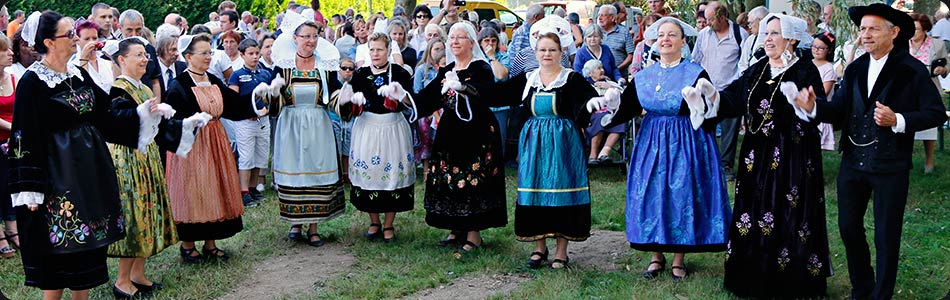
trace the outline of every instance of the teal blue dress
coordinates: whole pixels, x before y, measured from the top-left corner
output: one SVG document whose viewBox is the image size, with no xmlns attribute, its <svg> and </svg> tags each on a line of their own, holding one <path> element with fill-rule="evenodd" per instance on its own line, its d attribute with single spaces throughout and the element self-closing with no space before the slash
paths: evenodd
<svg viewBox="0 0 950 300">
<path fill-rule="evenodd" d="M 586 101 L 598 95 L 592 86 L 579 74 L 564 68 L 559 77 L 545 86 L 541 84 L 537 71 L 522 74 L 503 84 L 497 105 L 524 105 L 531 114 L 520 133 L 519 146 L 519 166 L 518 195 L 515 213 L 515 234 L 519 241 L 534 241 L 547 238 L 563 238 L 573 241 L 583 241 L 589 237 L 591 224 L 590 195 L 582 128 L 586 128 L 591 116 L 585 108 Z"/>
</svg>

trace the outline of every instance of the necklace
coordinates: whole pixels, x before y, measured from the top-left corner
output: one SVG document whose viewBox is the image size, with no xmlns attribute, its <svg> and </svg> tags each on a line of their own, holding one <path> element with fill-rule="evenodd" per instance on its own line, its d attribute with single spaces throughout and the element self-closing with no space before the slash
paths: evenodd
<svg viewBox="0 0 950 300">
<path fill-rule="evenodd" d="M 661 67 L 658 72 L 659 77 L 663 77 L 665 70 L 679 65 L 682 61 L 682 57 L 680 59 L 668 65 L 664 64 L 660 61 L 660 67 Z M 655 92 L 659 92 L 661 89 L 662 83 L 666 80 L 658 80 L 657 84 L 655 88 Z"/>
<path fill-rule="evenodd" d="M 194 71 L 189 68 L 190 69 L 185 69 L 190 73 L 199 76 L 205 76 L 206 74 L 206 72 L 198 72 Z"/>
<path fill-rule="evenodd" d="M 314 56 L 314 54 L 312 53 L 308 56 L 302 56 L 301 54 L 297 53 L 296 52 L 296 56 L 301 58 L 306 59 L 313 58 Z"/>
<path fill-rule="evenodd" d="M 751 101 L 752 94 L 753 94 L 765 73 L 765 71 L 771 68 L 768 66 L 763 66 L 763 70 L 760 75 L 753 87 L 749 92 L 749 95 L 747 99 L 747 111 L 748 121 L 751 126 L 752 119 L 751 108 L 753 104 Z M 760 123 L 757 128 L 753 129 L 749 125 L 749 129 L 751 133 L 756 134 L 760 132 L 765 123 L 771 120 L 772 116 L 770 112 L 766 111 L 762 113 L 763 119 Z M 772 102 L 779 88 L 775 88 L 772 93 L 768 101 L 766 110 L 771 109 Z M 781 82 L 787 72 L 783 72 L 780 76 L 778 82 Z M 766 84 L 771 85 L 776 82 L 770 79 Z"/>
</svg>

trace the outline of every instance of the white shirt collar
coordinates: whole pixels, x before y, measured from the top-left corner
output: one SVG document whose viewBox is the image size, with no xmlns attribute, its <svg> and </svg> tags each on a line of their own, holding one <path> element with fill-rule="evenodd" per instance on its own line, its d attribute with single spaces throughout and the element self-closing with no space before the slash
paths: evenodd
<svg viewBox="0 0 950 300">
<path fill-rule="evenodd" d="M 869 64 L 868 75 L 867 88 L 868 86 L 867 95 L 869 97 L 884 66 L 889 57 L 889 52 L 888 54 L 879 59 L 875 59 L 868 53 L 870 59 Z"/>
<path fill-rule="evenodd" d="M 135 88 L 141 89 L 143 85 L 143 83 L 138 79 L 133 78 L 126 75 L 121 75 L 117 78 L 121 78 L 126 80 L 130 82 L 134 85 Z"/>
</svg>

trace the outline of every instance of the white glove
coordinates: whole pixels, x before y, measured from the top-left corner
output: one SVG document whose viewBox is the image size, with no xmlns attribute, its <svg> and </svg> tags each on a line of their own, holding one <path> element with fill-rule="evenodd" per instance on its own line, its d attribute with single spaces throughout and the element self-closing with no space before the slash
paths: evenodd
<svg viewBox="0 0 950 300">
<path fill-rule="evenodd" d="M 390 84 L 380 87 L 377 91 L 378 95 L 396 100 L 396 101 L 400 101 L 406 97 L 407 93 L 403 87 L 397 82 L 391 82 Z"/>
<path fill-rule="evenodd" d="M 447 93 L 450 89 L 458 92 L 462 87 L 461 83 L 457 74 L 455 71 L 450 71 L 445 74 L 445 81 L 443 82 L 443 86 L 441 92 L 443 94 Z"/>
<path fill-rule="evenodd" d="M 615 111 L 619 109 L 621 92 L 619 88 L 610 88 L 605 92 L 604 97 L 606 100 L 606 105 L 607 109 L 611 111 Z"/>
<path fill-rule="evenodd" d="M 705 105 L 698 89 L 690 86 L 686 86 L 680 91 L 686 102 L 690 112 L 689 119 L 694 130 L 699 129 L 705 119 L 704 115 L 705 111 Z"/>
<path fill-rule="evenodd" d="M 271 97 L 275 97 L 280 96 L 280 90 L 286 83 L 284 79 L 279 75 L 278 74 L 274 80 L 273 80 L 269 86 L 269 96 Z"/>
<path fill-rule="evenodd" d="M 365 97 L 362 92 L 357 92 L 353 94 L 351 102 L 352 103 L 359 106 L 365 105 L 367 101 Z"/>
<path fill-rule="evenodd" d="M 253 90 L 252 94 L 252 98 L 267 98 L 270 94 L 271 90 L 269 85 L 265 83 L 259 83 Z"/>
<path fill-rule="evenodd" d="M 594 97 L 589 100 L 586 105 L 588 111 L 592 113 L 601 109 L 606 106 L 606 99 L 602 96 L 598 97 Z"/>
<path fill-rule="evenodd" d="M 163 117 L 165 119 L 169 119 L 173 117 L 176 112 L 170 105 L 164 103 L 160 103 L 156 105 L 156 113 Z"/>
<path fill-rule="evenodd" d="M 799 96 L 800 91 L 796 84 L 792 82 L 787 81 L 780 83 L 780 90 L 785 96 L 788 102 L 792 107 L 795 113 L 798 118 L 804 121 L 810 121 L 809 114 L 807 113 L 803 109 L 796 105 L 795 100 Z"/>
<path fill-rule="evenodd" d="M 198 128 L 206 126 L 212 118 L 210 114 L 203 112 L 199 112 L 190 117 L 186 118 L 182 121 L 184 126 L 191 128 Z"/>
<path fill-rule="evenodd" d="M 704 78 L 701 78 L 697 81 L 696 88 L 701 94 L 707 98 L 707 99 L 715 94 L 717 95 L 718 91 L 714 85 L 708 80 Z"/>
</svg>

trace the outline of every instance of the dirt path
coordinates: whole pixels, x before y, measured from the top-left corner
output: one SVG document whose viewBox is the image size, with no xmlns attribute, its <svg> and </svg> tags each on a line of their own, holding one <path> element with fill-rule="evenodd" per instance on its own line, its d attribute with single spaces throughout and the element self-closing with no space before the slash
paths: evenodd
<svg viewBox="0 0 950 300">
<path fill-rule="evenodd" d="M 403 299 L 436 300 L 450 299 L 455 300 L 481 300 L 497 294 L 506 294 L 512 291 L 522 283 L 532 279 L 526 275 L 520 274 L 487 275 L 482 273 L 482 275 L 457 278 L 450 283 L 446 285 L 424 290 Z"/>
<path fill-rule="evenodd" d="M 314 284 L 324 281 L 352 269 L 356 259 L 350 254 L 338 243 L 329 243 L 322 247 L 316 248 L 303 245 L 296 245 L 285 255 L 274 257 L 255 264 L 242 282 L 236 285 L 236 289 L 221 297 L 220 299 L 239 299 L 243 300 L 274 299 L 283 296 L 297 296 L 308 293 L 313 290 Z"/>
<path fill-rule="evenodd" d="M 587 268 L 593 268 L 609 272 L 618 270 L 624 267 L 619 262 L 630 249 L 624 232 L 618 231 L 592 230 L 591 235 L 586 242 L 571 243 L 568 250 L 571 264 L 575 266 Z"/>
</svg>

